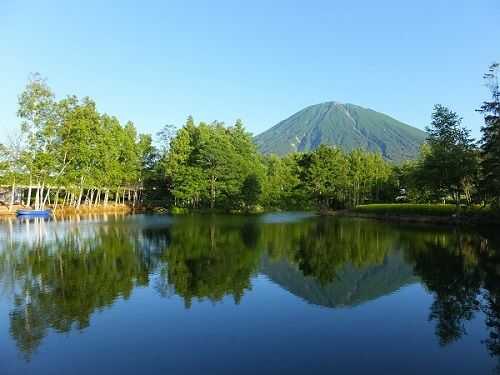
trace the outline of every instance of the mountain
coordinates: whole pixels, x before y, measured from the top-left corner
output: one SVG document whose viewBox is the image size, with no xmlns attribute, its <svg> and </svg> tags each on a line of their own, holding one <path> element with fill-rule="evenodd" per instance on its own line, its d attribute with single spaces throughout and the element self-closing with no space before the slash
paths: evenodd
<svg viewBox="0 0 500 375">
<path fill-rule="evenodd" d="M 307 151 L 315 149 L 321 144 L 336 145 L 347 151 L 359 148 L 373 152 L 380 152 L 385 159 L 396 162 L 413 159 L 418 155 L 419 149 L 426 137 L 426 132 L 410 126 L 382 113 L 355 105 L 335 102 L 328 102 L 307 107 L 255 137 L 255 142 L 263 153 L 273 153 L 281 155 L 296 151 Z"/>
</svg>

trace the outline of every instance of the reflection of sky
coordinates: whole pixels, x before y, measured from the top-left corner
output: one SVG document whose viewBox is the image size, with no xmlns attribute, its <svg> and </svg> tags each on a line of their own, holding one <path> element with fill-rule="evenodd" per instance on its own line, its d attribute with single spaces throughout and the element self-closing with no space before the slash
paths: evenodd
<svg viewBox="0 0 500 375">
<path fill-rule="evenodd" d="M 34 218 L 30 219 L 22 218 L 6 218 L 0 221 L 0 252 L 5 250 L 6 246 L 11 246 L 15 244 L 32 246 L 36 244 L 43 244 L 49 247 L 66 236 L 74 235 L 80 243 L 91 238 L 95 238 L 99 230 L 105 230 L 108 223 L 128 225 L 135 231 L 140 227 L 145 218 L 141 215 L 127 216 L 119 214 L 114 214 L 108 215 L 104 214 L 102 215 L 69 216 L 64 219 L 52 219 Z M 148 228 L 153 228 L 156 226 L 164 226 L 172 222 L 172 219 L 166 216 L 160 217 L 153 219 L 148 216 Z M 142 243 L 143 239 L 140 233 L 136 233 L 138 242 Z"/>
<path fill-rule="evenodd" d="M 285 212 L 281 213 L 277 213 L 267 213 L 260 216 L 259 219 L 262 223 L 270 224 L 275 223 L 290 223 L 299 222 L 305 219 L 311 218 L 317 215 L 313 213 L 303 212 Z"/>
<path fill-rule="evenodd" d="M 88 219 L 84 220 L 65 220 L 57 221 L 40 218 L 29 219 L 23 218 L 8 219 L 0 222 L 0 240 L 5 241 L 22 242 L 30 245 L 41 242 L 48 243 L 54 241 L 63 234 L 70 233 L 77 230 L 84 238 L 88 238 L 94 231 L 93 225 L 97 220 Z"/>
</svg>

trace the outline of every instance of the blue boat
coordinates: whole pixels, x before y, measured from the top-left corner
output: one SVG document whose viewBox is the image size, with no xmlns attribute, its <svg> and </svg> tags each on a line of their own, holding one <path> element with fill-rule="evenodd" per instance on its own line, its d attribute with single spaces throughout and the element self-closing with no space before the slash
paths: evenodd
<svg viewBox="0 0 500 375">
<path fill-rule="evenodd" d="M 16 211 L 16 215 L 18 216 L 29 217 L 50 217 L 51 215 L 51 210 L 40 210 L 24 209 L 20 209 Z"/>
</svg>

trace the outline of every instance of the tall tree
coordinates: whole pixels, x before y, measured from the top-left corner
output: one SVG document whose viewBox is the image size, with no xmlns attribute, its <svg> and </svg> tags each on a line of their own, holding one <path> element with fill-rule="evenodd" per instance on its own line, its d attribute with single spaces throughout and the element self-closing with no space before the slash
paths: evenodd
<svg viewBox="0 0 500 375">
<path fill-rule="evenodd" d="M 491 199 L 497 206 L 500 206 L 500 92 L 498 78 L 499 63 L 495 63 L 490 66 L 488 71 L 484 76 L 487 85 L 491 92 L 491 100 L 484 101 L 479 111 L 484 115 L 485 124 L 482 128 L 481 150 L 482 162 L 481 160 L 482 174 L 482 189 L 487 197 Z"/>
<path fill-rule="evenodd" d="M 57 150 L 58 138 L 57 134 L 60 123 L 54 94 L 48 86 L 45 80 L 39 73 L 32 74 L 24 90 L 18 97 L 18 110 L 17 115 L 22 120 L 21 129 L 26 147 L 26 151 L 24 154 L 24 163 L 30 175 L 30 186 L 33 179 L 37 185 L 35 203 L 36 208 L 43 207 L 44 203 L 43 195 L 45 186 L 58 167 L 56 154 Z"/>
<path fill-rule="evenodd" d="M 343 152 L 337 148 L 322 145 L 311 153 L 303 154 L 298 165 L 301 167 L 300 178 L 305 190 L 309 193 L 320 208 L 329 208 L 331 205 L 343 200 L 342 194 L 345 190 L 348 168 L 347 161 Z"/>
<path fill-rule="evenodd" d="M 422 164 L 423 171 L 422 176 L 424 183 L 440 193 L 444 198 L 450 194 L 458 205 L 460 201 L 461 194 L 470 195 L 470 186 L 475 180 L 477 172 L 477 156 L 473 140 L 470 136 L 470 131 L 462 126 L 462 120 L 457 113 L 441 105 L 436 105 L 433 112 L 431 125 L 426 128 L 428 135 L 427 142 L 429 146 L 429 151 L 424 156 Z"/>
</svg>

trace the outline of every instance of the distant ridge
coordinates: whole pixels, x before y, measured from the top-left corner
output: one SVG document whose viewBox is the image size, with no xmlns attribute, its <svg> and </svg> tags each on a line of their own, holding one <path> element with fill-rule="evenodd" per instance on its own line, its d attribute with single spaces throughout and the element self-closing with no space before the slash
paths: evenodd
<svg viewBox="0 0 500 375">
<path fill-rule="evenodd" d="M 263 153 L 273 153 L 281 155 L 296 151 L 308 151 L 317 148 L 320 144 L 335 145 L 347 151 L 359 148 L 373 152 L 379 152 L 385 159 L 396 162 L 415 159 L 426 136 L 425 132 L 397 120 L 389 116 L 379 112 L 352 104 L 347 104 L 331 101 L 307 107 L 296 113 L 254 138 L 257 145 Z"/>
</svg>

